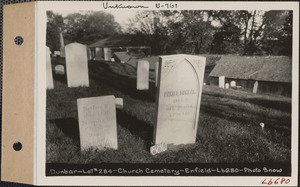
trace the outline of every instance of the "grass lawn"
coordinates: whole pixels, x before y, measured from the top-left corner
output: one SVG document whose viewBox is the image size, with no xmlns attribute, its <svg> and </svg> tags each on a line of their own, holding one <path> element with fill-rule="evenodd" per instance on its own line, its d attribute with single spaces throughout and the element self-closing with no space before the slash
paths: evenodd
<svg viewBox="0 0 300 187">
<path fill-rule="evenodd" d="M 76 164 L 99 163 L 224 163 L 251 162 L 289 162 L 291 158 L 291 98 L 279 96 L 265 95 L 257 95 L 244 91 L 228 89 L 222 89 L 212 86 L 204 86 L 202 95 L 196 144 L 182 146 L 176 150 L 171 150 L 152 156 L 149 151 L 152 144 L 155 111 L 156 89 L 154 83 L 154 72 L 150 70 L 150 89 L 146 91 L 136 91 L 136 69 L 130 65 L 116 63 L 89 61 L 89 68 L 90 88 L 67 88 L 66 76 L 53 74 L 55 89 L 47 91 L 46 128 L 46 147 L 47 163 L 72 163 Z M 77 109 L 77 98 L 100 96 L 113 95 L 124 99 L 124 109 L 117 109 L 118 150 L 89 150 L 84 152 L 80 151 L 79 129 Z M 52 59 L 53 65 L 63 63 L 62 60 Z M 259 126 L 260 121 L 265 124 L 264 130 Z"/>
</svg>

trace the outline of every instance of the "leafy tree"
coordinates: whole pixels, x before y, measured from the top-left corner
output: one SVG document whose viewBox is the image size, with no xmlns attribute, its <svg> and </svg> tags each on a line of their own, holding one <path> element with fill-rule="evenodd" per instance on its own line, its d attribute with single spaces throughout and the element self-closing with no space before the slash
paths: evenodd
<svg viewBox="0 0 300 187">
<path fill-rule="evenodd" d="M 61 15 L 55 14 L 51 11 L 47 11 L 47 21 L 46 40 L 46 44 L 50 49 L 52 51 L 56 50 L 60 50 L 60 45 L 59 34 L 62 30 L 64 24 L 63 22 L 63 18 Z"/>
</svg>

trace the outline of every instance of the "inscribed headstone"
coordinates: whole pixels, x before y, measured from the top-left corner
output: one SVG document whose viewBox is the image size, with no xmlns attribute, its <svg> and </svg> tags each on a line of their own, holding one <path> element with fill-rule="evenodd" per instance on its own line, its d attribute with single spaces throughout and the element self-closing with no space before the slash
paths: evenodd
<svg viewBox="0 0 300 187">
<path fill-rule="evenodd" d="M 104 60 L 107 61 L 111 61 L 111 48 L 104 48 Z"/>
<path fill-rule="evenodd" d="M 258 81 L 255 81 L 253 88 L 253 93 L 257 93 L 258 87 Z"/>
<path fill-rule="evenodd" d="M 137 90 L 148 90 L 149 88 L 149 62 L 145 60 L 138 60 L 137 65 Z"/>
<path fill-rule="evenodd" d="M 89 148 L 94 148 L 103 149 L 107 148 L 118 149 L 117 132 L 116 113 L 115 100 L 115 96 L 109 95 L 111 96 L 103 96 L 97 97 L 83 98 L 77 99 L 78 113 L 80 140 L 81 150 L 85 150 Z"/>
<path fill-rule="evenodd" d="M 62 65 L 56 65 L 55 68 L 55 74 L 64 75 L 65 73 L 64 66 Z"/>
<path fill-rule="evenodd" d="M 52 89 L 54 88 L 53 81 L 52 69 L 51 62 L 50 51 L 49 47 L 46 47 L 46 75 L 47 89 Z"/>
<path fill-rule="evenodd" d="M 225 86 L 226 89 L 230 88 L 229 87 L 229 83 L 226 83 Z"/>
<path fill-rule="evenodd" d="M 219 88 L 224 88 L 225 84 L 225 76 L 219 76 Z"/>
<path fill-rule="evenodd" d="M 230 83 L 230 87 L 236 87 L 236 81 L 231 81 Z"/>
<path fill-rule="evenodd" d="M 198 121 L 203 82 L 206 58 L 204 57 L 189 55 L 172 55 L 160 57 L 159 66 L 159 76 L 156 109 L 157 107 L 156 116 L 156 125 L 154 131 L 154 140 L 155 144 L 163 143 L 170 144 L 184 144 L 195 143 L 198 124 Z"/>
<path fill-rule="evenodd" d="M 155 62 L 155 86 L 157 87 L 158 78 L 158 74 L 159 62 Z"/>
<path fill-rule="evenodd" d="M 89 85 L 89 77 L 88 72 L 87 55 L 86 46 L 78 43 L 73 43 L 65 46 L 66 58 L 66 67 L 67 79 L 68 87 L 77 87 L 84 86 L 88 87 Z"/>
<path fill-rule="evenodd" d="M 102 48 L 95 48 L 95 60 L 103 60 L 103 52 Z"/>
</svg>

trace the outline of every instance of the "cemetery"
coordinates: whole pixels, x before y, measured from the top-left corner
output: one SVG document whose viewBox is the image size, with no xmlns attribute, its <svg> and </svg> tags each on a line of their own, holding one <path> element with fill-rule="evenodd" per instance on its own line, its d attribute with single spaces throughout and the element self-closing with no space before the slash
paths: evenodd
<svg viewBox="0 0 300 187">
<path fill-rule="evenodd" d="M 85 40 L 79 41 L 65 42 L 62 35 L 58 35 L 60 51 L 51 55 L 49 41 L 45 60 L 46 64 L 47 91 L 46 96 L 46 163 L 55 163 L 84 164 L 103 163 L 222 163 L 289 162 L 291 157 L 291 60 L 287 57 L 252 57 L 218 54 L 172 53 L 156 54 L 129 53 L 128 49 L 136 49 L 142 51 L 149 48 L 139 44 L 134 47 L 120 43 L 114 42 L 110 39 L 103 39 L 89 43 Z M 122 46 L 127 51 L 118 51 L 113 47 Z M 156 48 L 150 47 L 151 51 L 155 52 Z"/>
</svg>

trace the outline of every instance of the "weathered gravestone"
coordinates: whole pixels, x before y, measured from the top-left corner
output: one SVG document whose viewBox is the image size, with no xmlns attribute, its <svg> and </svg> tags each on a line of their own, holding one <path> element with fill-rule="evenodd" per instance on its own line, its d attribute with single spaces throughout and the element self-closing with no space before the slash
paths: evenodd
<svg viewBox="0 0 300 187">
<path fill-rule="evenodd" d="M 225 84 L 225 76 L 220 76 L 219 79 L 219 88 L 224 88 Z"/>
<path fill-rule="evenodd" d="M 62 75 L 66 74 L 65 73 L 64 66 L 62 65 L 56 65 L 55 68 L 55 74 Z"/>
<path fill-rule="evenodd" d="M 225 87 L 227 89 L 230 87 L 228 82 L 227 84 L 226 82 Z"/>
<path fill-rule="evenodd" d="M 65 47 L 61 47 L 60 50 L 60 57 L 66 58 L 65 57 Z"/>
<path fill-rule="evenodd" d="M 258 81 L 255 81 L 253 88 L 253 93 L 255 93 L 256 94 L 258 90 Z"/>
<path fill-rule="evenodd" d="M 87 55 L 86 46 L 78 43 L 73 43 L 65 46 L 66 58 L 66 67 L 67 79 L 68 87 L 80 87 L 80 86 L 84 87 L 84 86 L 88 87 L 89 85 L 89 77 L 88 72 Z"/>
<path fill-rule="evenodd" d="M 122 109 L 123 107 L 123 98 L 116 98 L 115 100 L 116 108 Z"/>
<path fill-rule="evenodd" d="M 155 62 L 155 86 L 157 87 L 158 78 L 158 74 L 159 62 Z"/>
<path fill-rule="evenodd" d="M 103 52 L 102 48 L 95 48 L 95 60 L 103 60 Z"/>
<path fill-rule="evenodd" d="M 104 48 L 104 60 L 107 61 L 111 61 L 111 48 Z"/>
<path fill-rule="evenodd" d="M 154 155 L 158 154 L 167 150 L 167 144 L 163 143 L 159 143 L 161 144 L 157 144 L 151 147 L 150 148 L 150 152 L 153 156 Z"/>
<path fill-rule="evenodd" d="M 90 48 L 87 46 L 86 45 L 87 50 L 86 48 L 87 52 L 87 58 L 88 60 L 92 60 L 92 54 Z"/>
<path fill-rule="evenodd" d="M 52 69 L 51 62 L 50 51 L 49 47 L 46 47 L 46 80 L 47 84 L 46 88 L 48 89 L 52 89 L 54 88 L 53 81 Z"/>
<path fill-rule="evenodd" d="M 80 139 L 81 151 L 91 148 L 103 149 L 107 148 L 118 149 L 117 134 L 116 113 L 115 100 L 115 96 L 109 95 L 111 96 L 103 96 L 97 97 L 83 98 L 77 99 L 78 113 L 79 125 Z"/>
<path fill-rule="evenodd" d="M 236 81 L 231 81 L 230 83 L 230 87 L 236 87 Z"/>
<path fill-rule="evenodd" d="M 60 56 L 60 51 L 54 51 L 54 56 L 56 57 Z"/>
<path fill-rule="evenodd" d="M 148 90 L 149 88 L 149 62 L 145 60 L 138 60 L 137 65 L 137 90 Z"/>
<path fill-rule="evenodd" d="M 155 144 L 163 143 L 176 145 L 181 144 L 188 144 L 195 143 L 198 124 L 198 121 L 203 82 L 206 58 L 204 57 L 189 55 L 172 55 L 160 57 L 159 66 L 159 75 L 156 108 L 157 108 L 156 115 L 156 125 L 154 129 L 154 140 Z"/>
</svg>

